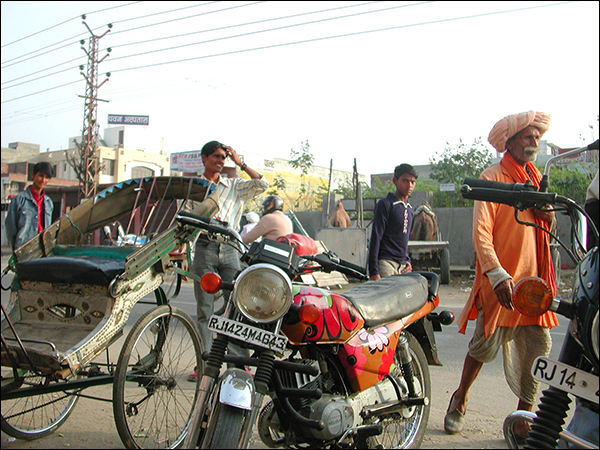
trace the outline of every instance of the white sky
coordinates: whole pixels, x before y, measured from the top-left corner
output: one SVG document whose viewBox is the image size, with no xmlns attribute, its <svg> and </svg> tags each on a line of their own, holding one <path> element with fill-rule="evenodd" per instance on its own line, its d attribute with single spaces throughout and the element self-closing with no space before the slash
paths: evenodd
<svg viewBox="0 0 600 450">
<path fill-rule="evenodd" d="M 101 137 L 109 114 L 150 115 L 150 128 L 167 152 L 198 150 L 209 140 L 220 140 L 238 151 L 288 159 L 292 148 L 300 152 L 302 142 L 308 140 L 317 165 L 350 171 L 356 157 L 359 174 L 388 173 L 399 163 L 427 164 L 436 151 L 481 137 L 487 145 L 487 136 L 494 123 L 506 115 L 532 109 L 552 113 L 552 123 L 544 139 L 562 147 L 584 146 L 598 137 L 599 89 L 599 1 L 574 2 L 339 2 L 47 2 L 1 1 L 2 147 L 17 141 L 40 144 L 41 149 L 66 150 L 69 138 L 82 134 L 85 84 L 77 66 L 88 62 L 78 40 L 90 37 L 79 15 L 87 13 L 86 23 L 100 36 L 112 22 L 112 31 L 100 40 L 100 58 L 110 46 L 113 52 L 99 65 L 100 83 L 110 71 L 111 78 L 99 90 L 99 97 L 98 118 Z M 338 10 L 269 21 L 264 20 L 330 9 Z M 355 14 L 355 16 L 326 21 L 322 19 Z M 258 33 L 278 26 L 285 29 Z M 323 39 L 358 32 L 352 36 Z M 289 27 L 306 21 L 313 24 Z M 165 25 L 149 25 L 169 20 Z"/>
</svg>

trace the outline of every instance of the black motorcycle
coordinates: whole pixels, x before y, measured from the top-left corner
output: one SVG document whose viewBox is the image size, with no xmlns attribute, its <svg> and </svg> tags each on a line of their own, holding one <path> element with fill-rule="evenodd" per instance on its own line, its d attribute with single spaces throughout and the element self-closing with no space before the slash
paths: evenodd
<svg viewBox="0 0 600 450">
<path fill-rule="evenodd" d="M 570 410 L 571 396 L 576 398 L 577 408 L 583 415 L 594 418 L 590 427 L 598 427 L 599 389 L 599 299 L 598 275 L 599 271 L 598 231 L 593 221 L 579 205 L 569 198 L 548 192 L 548 176 L 550 164 L 555 160 L 575 155 L 587 150 L 597 150 L 599 146 L 597 140 L 593 144 L 551 158 L 546 164 L 539 191 L 529 182 L 512 184 L 472 178 L 465 179 L 461 192 L 464 198 L 504 204 L 515 207 L 515 220 L 526 227 L 537 225 L 520 221 L 517 216 L 517 211 L 551 205 L 555 212 L 567 215 L 571 221 L 571 246 L 549 232 L 576 264 L 572 298 L 569 302 L 553 297 L 549 286 L 543 279 L 536 277 L 525 278 L 516 284 L 513 295 L 514 306 L 523 315 L 538 316 L 550 310 L 571 320 L 557 361 L 541 356 L 534 361 L 531 371 L 534 379 L 551 386 L 542 392 L 537 412 L 516 410 L 505 419 L 503 429 L 508 448 L 519 448 L 513 426 L 516 421 L 525 420 L 531 423 L 531 429 L 524 448 L 553 449 L 560 443 L 562 448 L 598 448 L 598 443 L 590 442 L 588 437 L 562 428 Z M 592 231 L 595 244 L 589 248 L 586 243 L 588 229 Z M 580 419 L 576 409 L 571 425 Z"/>
</svg>

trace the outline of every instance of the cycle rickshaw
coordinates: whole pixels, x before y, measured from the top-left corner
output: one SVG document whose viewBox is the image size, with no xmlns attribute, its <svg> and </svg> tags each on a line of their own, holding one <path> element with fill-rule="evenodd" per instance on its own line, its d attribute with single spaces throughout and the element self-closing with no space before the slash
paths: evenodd
<svg viewBox="0 0 600 450">
<path fill-rule="evenodd" d="M 195 238 L 199 230 L 174 222 L 175 213 L 183 209 L 207 216 L 216 214 L 217 205 L 211 196 L 208 182 L 193 177 L 146 177 L 116 184 L 74 208 L 41 233 L 15 251 L 2 275 L 11 270 L 14 274 L 10 288 L 10 301 L 2 307 L 1 330 L 1 429 L 9 435 L 21 439 L 36 439 L 52 433 L 66 421 L 85 389 L 94 386 L 112 384 L 113 415 L 119 435 L 126 448 L 176 448 L 183 442 L 196 404 L 197 386 L 186 379 L 194 367 L 203 368 L 203 348 L 195 322 L 185 312 L 169 303 L 169 296 L 164 292 L 171 290 L 181 262 L 169 255 Z M 115 246 L 97 245 L 99 230 L 117 220 L 128 223 L 127 229 L 142 237 L 133 245 Z M 154 293 L 154 306 L 141 316 L 127 334 L 116 362 L 110 360 L 107 348 L 122 336 L 132 308 L 146 296 Z"/>
</svg>

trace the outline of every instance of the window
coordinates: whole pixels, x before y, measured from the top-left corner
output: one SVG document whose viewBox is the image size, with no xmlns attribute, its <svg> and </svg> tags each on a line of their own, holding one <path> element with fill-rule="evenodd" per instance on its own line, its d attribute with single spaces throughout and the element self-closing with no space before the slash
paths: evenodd
<svg viewBox="0 0 600 450">
<path fill-rule="evenodd" d="M 111 159 L 106 159 L 106 157 L 103 161 L 104 168 L 103 173 L 104 175 L 113 176 L 115 175 L 115 160 Z"/>
<path fill-rule="evenodd" d="M 154 171 L 148 168 L 140 166 L 132 168 L 132 178 L 139 178 L 150 177 L 154 175 Z"/>
</svg>

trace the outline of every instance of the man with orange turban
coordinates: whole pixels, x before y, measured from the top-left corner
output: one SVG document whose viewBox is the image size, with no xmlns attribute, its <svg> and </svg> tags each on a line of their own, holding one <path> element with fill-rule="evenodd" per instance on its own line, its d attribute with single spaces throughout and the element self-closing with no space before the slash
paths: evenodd
<svg viewBox="0 0 600 450">
<path fill-rule="evenodd" d="M 469 320 L 476 320 L 476 327 L 468 348 L 458 389 L 452 394 L 444 423 L 446 432 L 452 434 L 459 433 L 463 429 L 469 390 L 484 363 L 492 361 L 502 347 L 505 377 L 511 389 L 519 399 L 517 409 L 531 412 L 540 384 L 531 376 L 530 369 L 535 358 L 542 355 L 547 356 L 552 346 L 549 329 L 559 324 L 554 313 L 548 312 L 539 317 L 525 317 L 515 310 L 512 300 L 513 284 L 527 276 L 539 276 L 548 282 L 554 293 L 556 288 L 548 234 L 537 228 L 521 225 L 515 221 L 513 207 L 476 200 L 473 213 L 473 243 L 476 253 L 476 274 L 471 294 L 458 320 L 459 332 L 464 334 Z M 541 174 L 533 163 L 537 157 L 539 141 L 549 127 L 550 115 L 541 112 L 529 111 L 507 116 L 495 124 L 488 137 L 490 144 L 500 152 L 506 152 L 501 161 L 483 171 L 479 178 L 507 183 L 525 183 L 527 179 L 539 188 Z M 554 218 L 554 212 L 536 209 L 517 212 L 519 219 L 548 229 Z M 515 423 L 517 438 L 527 436 L 529 426 L 525 421 Z"/>
</svg>

